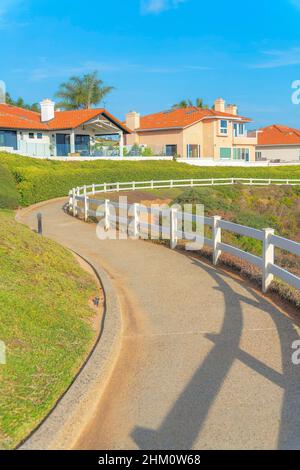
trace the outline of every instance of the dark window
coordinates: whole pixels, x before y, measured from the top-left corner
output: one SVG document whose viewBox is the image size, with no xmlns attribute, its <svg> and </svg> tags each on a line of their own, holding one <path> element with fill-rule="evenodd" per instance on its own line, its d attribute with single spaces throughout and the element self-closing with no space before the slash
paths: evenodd
<svg viewBox="0 0 300 470">
<path fill-rule="evenodd" d="M 37 139 L 42 139 L 43 138 L 43 134 L 41 133 L 37 133 Z"/>
<path fill-rule="evenodd" d="M 13 148 L 13 149 L 17 150 L 17 133 L 16 131 L 12 131 L 0 130 L 0 146 L 9 147 Z"/>
<path fill-rule="evenodd" d="M 29 136 L 29 138 L 32 139 L 34 139 L 35 136 L 33 132 L 32 134 L 30 131 Z"/>
<path fill-rule="evenodd" d="M 166 156 L 172 156 L 177 155 L 177 145 L 166 145 Z"/>
</svg>

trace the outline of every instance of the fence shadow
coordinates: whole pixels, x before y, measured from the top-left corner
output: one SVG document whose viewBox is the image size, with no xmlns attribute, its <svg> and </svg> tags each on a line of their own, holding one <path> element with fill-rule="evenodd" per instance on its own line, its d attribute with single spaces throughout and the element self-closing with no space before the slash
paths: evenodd
<svg viewBox="0 0 300 470">
<path fill-rule="evenodd" d="M 294 366 L 291 361 L 291 345 L 294 340 L 299 338 L 291 320 L 285 316 L 273 305 L 251 289 L 251 293 L 255 300 L 237 294 L 225 280 L 228 275 L 224 272 L 218 273 L 216 269 L 194 258 L 190 258 L 191 262 L 209 274 L 217 283 L 216 289 L 222 292 L 225 304 L 225 311 L 223 324 L 220 333 L 215 335 L 209 334 L 205 336 L 212 341 L 214 345 L 178 398 L 158 429 L 154 430 L 138 427 L 133 430 L 132 436 L 140 449 L 192 449 L 195 442 L 205 423 L 210 409 L 219 392 L 226 377 L 237 358 L 259 374 L 283 389 L 284 394 L 278 433 L 278 448 L 300 448 L 300 395 L 298 390 L 300 382 L 300 366 Z M 265 312 L 270 315 L 277 329 L 281 347 L 283 373 L 281 374 L 239 348 L 243 325 L 242 304 L 248 304 Z"/>
</svg>

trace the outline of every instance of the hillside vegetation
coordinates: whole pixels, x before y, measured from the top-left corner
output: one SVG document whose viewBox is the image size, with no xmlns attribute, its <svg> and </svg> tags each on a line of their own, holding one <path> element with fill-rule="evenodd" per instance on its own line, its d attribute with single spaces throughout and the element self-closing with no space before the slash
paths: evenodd
<svg viewBox="0 0 300 470">
<path fill-rule="evenodd" d="M 3 165 L 0 164 L 0 209 L 6 208 L 10 209 L 14 209 L 18 207 L 19 199 L 19 195 L 13 175 L 9 169 Z"/>
<path fill-rule="evenodd" d="M 223 167 L 197 167 L 171 161 L 151 161 L 127 162 L 125 156 L 124 161 L 104 161 L 94 160 L 82 162 L 64 162 L 45 160 L 41 160 L 13 155 L 0 152 L 0 164 L 4 165 L 12 174 L 19 192 L 21 204 L 25 206 L 44 200 L 67 195 L 69 190 L 73 187 L 97 183 L 123 181 L 139 181 L 155 179 L 170 179 L 228 177 L 285 178 L 300 178 L 300 166 L 263 168 Z"/>
<path fill-rule="evenodd" d="M 6 364 L 0 364 L 0 382 L 1 386 L 0 403 L 0 449 L 12 448 L 24 438 L 43 419 L 70 384 L 91 348 L 95 337 L 95 331 L 92 324 L 96 312 L 89 305 L 89 299 L 97 293 L 97 287 L 93 278 L 82 269 L 70 253 L 55 243 L 39 236 L 14 220 L 12 212 L 0 211 L 0 341 L 6 344 Z"/>
</svg>

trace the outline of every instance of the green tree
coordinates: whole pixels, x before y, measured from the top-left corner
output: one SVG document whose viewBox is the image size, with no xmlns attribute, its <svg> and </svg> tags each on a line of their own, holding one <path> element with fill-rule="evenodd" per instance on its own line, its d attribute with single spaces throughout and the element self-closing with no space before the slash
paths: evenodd
<svg viewBox="0 0 300 470">
<path fill-rule="evenodd" d="M 20 97 L 16 100 L 15 101 L 7 91 L 6 96 L 6 103 L 11 105 L 19 107 L 25 109 L 31 110 L 37 112 L 39 112 L 39 107 L 38 103 L 29 104 L 25 102 L 23 98 L 21 97 Z"/>
<path fill-rule="evenodd" d="M 101 102 L 106 95 L 111 92 L 114 88 L 110 86 L 104 86 L 103 81 L 98 76 L 97 70 L 92 73 L 81 76 L 83 77 L 75 76 L 71 77 L 68 82 L 63 82 L 60 86 L 56 96 L 62 100 L 58 105 L 67 110 L 84 109 L 88 109 Z"/>
</svg>

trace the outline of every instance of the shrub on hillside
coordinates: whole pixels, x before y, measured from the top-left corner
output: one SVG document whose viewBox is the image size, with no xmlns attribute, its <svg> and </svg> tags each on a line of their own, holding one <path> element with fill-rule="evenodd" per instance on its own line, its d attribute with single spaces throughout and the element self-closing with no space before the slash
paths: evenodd
<svg viewBox="0 0 300 470">
<path fill-rule="evenodd" d="M 19 201 L 19 195 L 16 186 L 15 181 L 10 171 L 4 166 L 0 164 L 0 209 L 14 209 L 18 207 Z"/>
</svg>

